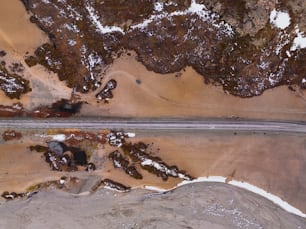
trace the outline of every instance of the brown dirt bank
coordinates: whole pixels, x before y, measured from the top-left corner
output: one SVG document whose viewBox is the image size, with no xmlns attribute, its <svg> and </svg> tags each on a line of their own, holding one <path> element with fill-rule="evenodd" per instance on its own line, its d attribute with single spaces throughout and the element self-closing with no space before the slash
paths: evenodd
<svg viewBox="0 0 306 229">
<path fill-rule="evenodd" d="M 245 181 L 261 188 L 281 198 L 306 213 L 305 197 L 306 183 L 304 174 L 306 168 L 305 137 L 298 135 L 270 135 L 246 133 L 196 132 L 177 133 L 169 132 L 138 132 L 135 139 L 128 139 L 136 142 L 141 141 L 151 144 L 148 151 L 151 155 L 159 157 L 169 165 L 176 165 L 180 169 L 195 177 L 204 176 L 222 176 L 241 181 Z M 37 144 L 46 145 L 47 138 L 41 138 L 32 132 L 30 137 L 0 143 L 0 192 L 7 191 L 24 192 L 29 186 L 50 180 L 58 180 L 63 175 L 68 176 L 85 177 L 98 176 L 102 179 L 109 178 L 133 187 L 142 187 L 146 185 L 164 188 L 171 188 L 181 181 L 181 179 L 171 177 L 166 181 L 142 169 L 139 164 L 135 163 L 135 167 L 143 176 L 143 180 L 137 180 L 129 176 L 121 169 L 115 168 L 108 158 L 109 153 L 119 148 L 103 144 L 94 144 L 82 143 L 82 147 L 89 147 L 92 156 L 89 161 L 96 164 L 97 170 L 89 174 L 85 172 L 85 168 L 80 168 L 78 172 L 56 172 L 51 170 L 49 166 L 44 160 L 41 153 L 31 152 L 28 146 Z M 93 187 L 86 187 L 84 191 L 88 191 Z"/>
</svg>

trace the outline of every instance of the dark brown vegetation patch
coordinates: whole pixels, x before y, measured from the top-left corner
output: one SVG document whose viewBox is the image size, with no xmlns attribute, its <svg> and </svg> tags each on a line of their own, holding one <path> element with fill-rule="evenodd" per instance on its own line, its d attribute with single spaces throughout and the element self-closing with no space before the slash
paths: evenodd
<svg viewBox="0 0 306 229">
<path fill-rule="evenodd" d="M 112 160 L 114 168 L 122 168 L 125 172 L 127 174 L 132 177 L 136 179 L 140 179 L 144 178 L 142 176 L 137 170 L 134 165 L 131 165 L 128 159 L 121 154 L 118 150 L 115 151 L 109 154 L 109 159 Z"/>
<path fill-rule="evenodd" d="M 176 165 L 171 165 L 171 166 L 164 162 L 161 158 L 154 156 L 150 155 L 147 151 L 147 145 L 141 142 L 133 144 L 127 142 L 121 147 L 124 153 L 129 156 L 134 163 L 140 163 L 141 168 L 157 176 L 162 178 L 164 181 L 168 180 L 169 175 L 171 177 L 180 178 L 186 180 L 192 180 L 193 178 L 184 171 L 179 169 Z M 109 155 L 113 162 L 115 167 L 118 162 L 120 162 L 120 167 L 123 167 L 122 164 L 126 167 L 128 167 L 127 160 L 117 153 L 113 153 Z"/>
<path fill-rule="evenodd" d="M 21 95 L 31 91 L 30 85 L 29 81 L 23 78 L 19 75 L 15 73 L 11 73 L 7 70 L 5 66 L 1 65 L 0 66 L 0 87 L 1 89 L 6 95 L 7 96 L 12 99 L 20 99 Z"/>
<path fill-rule="evenodd" d="M 30 146 L 30 150 L 39 152 L 43 153 L 45 161 L 49 164 L 52 170 L 59 171 L 74 171 L 78 170 L 78 166 L 86 166 L 88 163 L 88 157 L 89 157 L 85 151 L 80 148 L 72 146 L 69 146 L 62 142 L 54 141 L 50 141 L 49 143 L 48 141 L 48 146 L 44 146 L 38 145 Z"/>
<path fill-rule="evenodd" d="M 1 105 L 0 106 L 0 117 L 18 117 L 23 116 L 25 112 L 22 104 L 20 103 L 14 103 L 14 104 L 9 106 Z"/>
<path fill-rule="evenodd" d="M 62 99 L 49 106 L 41 106 L 33 110 L 30 114 L 30 116 L 37 118 L 42 118 L 61 117 L 69 117 L 73 115 L 74 115 L 80 111 L 82 104 L 82 102 L 78 102 L 74 103 L 69 100 L 63 99 Z"/>
<path fill-rule="evenodd" d="M 0 50 L 0 57 L 2 57 L 6 56 L 6 52 L 4 50 Z"/>
<path fill-rule="evenodd" d="M 214 1 L 198 0 L 194 2 L 203 3 L 201 11 L 196 12 L 189 9 L 191 0 L 157 1 L 122 1 L 118 0 L 112 1 L 43 1 L 35 0 L 28 1 L 22 0 L 26 7 L 32 14 L 31 21 L 48 34 L 51 42 L 43 45 L 36 50 L 35 55 L 25 59 L 29 66 L 39 63 L 58 74 L 60 79 L 66 81 L 68 86 L 84 93 L 99 87 L 103 73 L 118 55 L 125 50 L 134 50 L 138 55 L 137 59 L 143 63 L 148 69 L 160 73 L 171 73 L 180 71 L 187 66 L 191 66 L 205 78 L 205 82 L 222 86 L 225 92 L 242 97 L 250 97 L 262 94 L 267 89 L 283 85 L 298 85 L 305 88 L 306 54 L 305 49 L 295 50 L 290 49 L 296 35 L 294 25 L 290 26 L 283 31 L 269 24 L 269 14 L 274 8 L 287 9 L 290 14 L 293 23 L 302 20 L 297 12 L 304 12 L 295 9 L 290 1 L 279 1 L 279 5 L 272 1 L 244 0 L 235 1 L 221 0 Z M 155 8 L 157 2 L 163 6 L 159 9 Z M 111 91 L 107 91 L 106 97 L 112 97 Z M 116 26 L 115 29 L 104 26 Z M 148 19 L 146 23 L 138 24 Z"/>
<path fill-rule="evenodd" d="M 18 140 L 22 138 L 22 134 L 19 132 L 14 131 L 16 130 L 6 130 L 2 135 L 3 140 L 6 141 L 14 140 Z"/>
<path fill-rule="evenodd" d="M 103 185 L 108 188 L 121 192 L 126 192 L 130 191 L 131 188 L 128 186 L 126 186 L 118 182 L 114 181 L 110 179 L 104 179 L 102 182 Z"/>
</svg>

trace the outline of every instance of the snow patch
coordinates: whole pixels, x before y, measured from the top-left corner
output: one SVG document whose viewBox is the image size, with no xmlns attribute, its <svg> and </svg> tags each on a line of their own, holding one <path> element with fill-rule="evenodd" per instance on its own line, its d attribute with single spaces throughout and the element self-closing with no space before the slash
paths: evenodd
<svg viewBox="0 0 306 229">
<path fill-rule="evenodd" d="M 80 31 L 77 26 L 78 25 L 72 24 L 65 24 L 61 27 L 64 28 L 75 33 L 79 33 Z"/>
<path fill-rule="evenodd" d="M 144 189 L 152 191 L 161 192 L 167 192 L 168 190 L 167 189 L 163 189 L 153 186 L 149 186 L 145 185 L 144 188 Z"/>
<path fill-rule="evenodd" d="M 129 132 L 128 133 L 124 133 L 126 134 L 128 138 L 133 138 L 137 135 L 135 133 Z"/>
<path fill-rule="evenodd" d="M 306 218 L 306 214 L 302 212 L 277 196 L 270 193 L 260 188 L 246 182 L 244 182 L 232 180 L 228 183 L 234 186 L 242 188 L 257 194 L 264 197 L 269 200 L 276 204 L 288 212 L 292 213 L 301 217 Z"/>
<path fill-rule="evenodd" d="M 52 138 L 52 140 L 58 141 L 62 141 L 61 142 L 66 140 L 66 138 L 65 134 L 56 134 L 58 135 L 53 135 Z"/>
<path fill-rule="evenodd" d="M 291 19 L 290 18 L 289 14 L 286 12 L 276 11 L 276 9 L 275 9 L 271 11 L 270 16 L 270 23 L 272 24 L 278 28 L 283 29 L 287 28 L 290 24 Z"/>
<path fill-rule="evenodd" d="M 51 16 L 47 16 L 47 17 L 40 18 L 41 21 L 46 25 L 50 27 L 51 26 L 54 24 L 54 21 L 52 17 Z"/>
<path fill-rule="evenodd" d="M 292 51 L 294 51 L 298 49 L 299 48 L 304 49 L 302 48 L 306 48 L 306 38 L 303 32 L 300 32 L 298 28 L 296 28 L 296 36 L 293 41 L 293 43 L 290 49 Z"/>
<path fill-rule="evenodd" d="M 72 39 L 68 39 L 68 43 L 70 46 L 74 46 L 78 43 L 76 41 Z"/>
<path fill-rule="evenodd" d="M 24 87 L 20 84 L 16 83 L 16 79 L 11 77 L 9 78 L 3 77 L 5 76 L 0 75 L 0 80 L 4 81 L 0 85 L 2 89 L 9 93 L 14 93 L 18 90 L 22 90 Z"/>
<path fill-rule="evenodd" d="M 35 137 L 46 138 L 50 138 L 55 141 L 61 141 L 61 142 L 66 140 L 66 138 L 65 134 L 57 134 L 53 135 L 41 134 L 35 134 Z"/>
<path fill-rule="evenodd" d="M 161 12 L 164 8 L 164 6 L 162 2 L 155 2 L 154 5 L 154 10 L 158 12 Z"/>
</svg>

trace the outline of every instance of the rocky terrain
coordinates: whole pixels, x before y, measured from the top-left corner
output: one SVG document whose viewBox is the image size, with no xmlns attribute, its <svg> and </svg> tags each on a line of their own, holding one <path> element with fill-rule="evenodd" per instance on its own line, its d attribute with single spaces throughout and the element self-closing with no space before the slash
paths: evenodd
<svg viewBox="0 0 306 229">
<path fill-rule="evenodd" d="M 12 99 L 17 98 L 15 99 L 20 99 L 21 95 L 31 91 L 30 84 L 30 82 L 22 77 L 19 73 L 23 71 L 23 67 L 21 64 L 15 63 L 9 66 L 9 70 L 7 67 L 5 61 L 1 61 L 0 68 L 0 88 L 6 95 L 8 97 Z M 0 50 L 0 61 L 2 56 Z M 4 52 L 2 51 L 2 53 L 6 53 Z"/>
<path fill-rule="evenodd" d="M 268 119 L 305 120 L 306 82 L 305 68 L 306 52 L 306 3 L 302 0 L 285 1 L 241 0 L 236 1 L 220 0 L 50 0 L 16 0 L 25 16 L 21 19 L 49 39 L 37 39 L 38 45 L 29 48 L 29 39 L 24 38 L 24 48 L 18 49 L 20 40 L 10 37 L 10 30 L 0 25 L 0 117 L 26 117 L 39 118 L 81 116 L 128 117 L 241 118 L 247 117 Z M 37 130 L 30 132 L 6 129 L 1 133 L 0 146 L 1 157 L 0 176 L 1 195 L 0 202 L 0 228 L 13 227 L 41 228 L 47 218 L 50 227 L 100 227 L 107 226 L 111 228 L 192 228 L 201 225 L 211 228 L 305 228 L 305 221 L 280 209 L 271 202 L 239 189 L 219 184 L 191 184 L 163 193 L 154 193 L 134 188 L 173 188 L 177 183 L 190 181 L 197 177 L 222 175 L 227 182 L 234 180 L 249 182 L 270 192 L 305 212 L 304 193 L 305 143 L 304 136 L 257 136 L 253 133 L 242 135 L 235 133 L 216 138 L 196 133 L 176 133 L 170 137 L 171 133 L 146 134 L 139 139 L 129 139 L 136 135 L 117 130 L 98 133 L 78 130 Z M 73 194 L 83 194 L 94 193 L 85 198 Z M 265 90 L 283 85 L 260 96 Z M 114 193 L 104 188 L 130 193 Z M 258 97 L 250 99 L 240 99 L 254 96 Z"/>
<path fill-rule="evenodd" d="M 237 228 L 248 228 L 253 229 L 268 228 L 301 229 L 306 227 L 305 220 L 296 216 L 292 215 L 273 205 L 268 201 L 247 191 L 224 184 L 208 183 L 198 183 L 190 185 L 183 186 L 171 192 L 160 194 L 144 190 L 133 190 L 129 193 L 115 193 L 106 189 L 102 189 L 90 196 L 74 196 L 58 191 L 41 192 L 27 199 L 12 201 L 5 204 L 0 204 L 0 228 L 39 228 L 43 227 L 52 228 L 106 228 L 164 228 L 200 228 L 216 228 L 220 229 Z"/>
<path fill-rule="evenodd" d="M 149 69 L 159 73 L 166 73 L 179 72 L 187 66 L 191 66 L 204 77 L 206 83 L 211 83 L 222 86 L 225 92 L 242 97 L 249 97 L 259 95 L 266 89 L 282 85 L 298 85 L 303 88 L 306 86 L 305 69 L 305 30 L 305 4 L 303 0 L 287 1 L 264 1 L 258 0 L 246 1 L 240 0 L 234 3 L 226 0 L 207 1 L 203 0 L 125 1 L 88 1 L 22 0 L 28 12 L 32 15 L 30 20 L 49 35 L 50 42 L 38 48 L 33 55 L 26 57 L 26 63 L 30 66 L 40 63 L 51 71 L 56 72 L 61 80 L 66 80 L 68 86 L 82 92 L 94 90 L 100 86 L 103 73 L 107 68 L 120 53 L 132 50 L 136 51 L 138 59 Z"/>
</svg>

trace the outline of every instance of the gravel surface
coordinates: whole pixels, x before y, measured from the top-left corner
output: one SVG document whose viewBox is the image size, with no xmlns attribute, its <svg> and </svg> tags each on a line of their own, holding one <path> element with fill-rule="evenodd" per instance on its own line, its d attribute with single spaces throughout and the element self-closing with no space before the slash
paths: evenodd
<svg viewBox="0 0 306 229">
<path fill-rule="evenodd" d="M 117 193 L 109 190 L 103 189 L 89 196 L 74 196 L 70 194 L 57 191 L 40 192 L 30 199 L 1 203 L 0 208 L 0 228 L 72 228 L 76 229 L 83 228 L 228 228 L 306 228 L 306 220 L 290 214 L 265 199 L 247 191 L 227 185 L 212 183 L 197 183 L 190 185 L 183 186 L 171 192 L 163 194 L 155 194 L 146 190 L 135 190 L 129 193 Z"/>
</svg>

